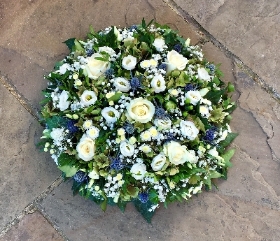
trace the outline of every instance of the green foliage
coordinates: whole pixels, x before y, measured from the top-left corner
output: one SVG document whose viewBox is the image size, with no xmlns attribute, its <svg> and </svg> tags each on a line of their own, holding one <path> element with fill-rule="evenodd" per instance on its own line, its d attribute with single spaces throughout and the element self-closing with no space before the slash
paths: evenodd
<svg viewBox="0 0 280 241">
<path fill-rule="evenodd" d="M 63 42 L 64 43 L 66 44 L 70 51 L 72 51 L 74 46 L 75 46 L 75 40 L 77 39 L 73 38 L 71 38 Z"/>
<path fill-rule="evenodd" d="M 153 205 L 153 203 L 149 201 L 146 203 L 142 203 L 139 199 L 135 199 L 133 202 L 137 210 L 138 211 L 139 211 L 149 224 L 150 222 L 151 224 L 151 220 L 154 214 L 154 211 L 150 212 L 148 211 Z"/>
<path fill-rule="evenodd" d="M 61 128 L 61 127 L 66 125 L 66 121 L 67 121 L 65 118 L 58 115 L 56 115 L 51 117 L 47 119 L 46 118 L 46 123 L 49 129 L 57 128 Z"/>
</svg>

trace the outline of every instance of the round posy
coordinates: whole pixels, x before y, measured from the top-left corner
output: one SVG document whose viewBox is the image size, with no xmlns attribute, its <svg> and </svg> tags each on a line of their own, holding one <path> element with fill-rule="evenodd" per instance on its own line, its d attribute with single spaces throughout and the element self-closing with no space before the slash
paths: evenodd
<svg viewBox="0 0 280 241">
<path fill-rule="evenodd" d="M 91 30 L 86 41 L 71 39 L 65 41 L 71 52 L 68 56 L 56 65 L 55 70 L 48 75 L 48 87 L 44 90 L 45 104 L 42 110 L 42 121 L 46 127 L 43 133 L 42 143 L 44 151 L 49 152 L 66 178 L 74 178 L 73 190 L 101 205 L 104 211 L 107 203 L 117 203 L 122 210 L 131 200 L 148 220 L 160 202 L 167 204 L 176 200 L 189 199 L 192 195 L 201 191 L 204 185 L 211 189 L 211 179 L 226 176 L 234 150 L 225 151 L 225 147 L 237 136 L 229 128 L 230 114 L 236 107 L 228 95 L 228 91 L 232 92 L 233 84 L 228 88 L 220 78 L 222 73 L 217 66 L 205 60 L 199 46 L 193 46 L 174 31 L 167 26 L 162 26 L 156 23 L 146 24 L 144 20 L 141 25 L 136 25 L 126 28 L 109 27 L 98 32 Z"/>
</svg>

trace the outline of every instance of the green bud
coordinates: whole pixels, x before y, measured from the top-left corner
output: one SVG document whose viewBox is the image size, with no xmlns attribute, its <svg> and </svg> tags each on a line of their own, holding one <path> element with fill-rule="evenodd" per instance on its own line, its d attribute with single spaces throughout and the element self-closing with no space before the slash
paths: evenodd
<svg viewBox="0 0 280 241">
<path fill-rule="evenodd" d="M 185 104 L 190 104 L 191 103 L 190 99 L 187 98 L 185 101 Z"/>
<path fill-rule="evenodd" d="M 74 117 L 72 115 L 68 114 L 66 114 L 66 117 L 72 119 Z"/>
<path fill-rule="evenodd" d="M 73 119 L 77 120 L 79 117 L 77 114 L 74 114 L 72 115 Z"/>
<path fill-rule="evenodd" d="M 169 102 L 165 103 L 165 107 L 167 110 L 168 111 L 172 110 L 176 108 L 176 104 L 172 101 L 167 101 Z"/>
<path fill-rule="evenodd" d="M 183 112 L 183 117 L 187 118 L 186 117 L 188 116 L 188 112 L 186 111 Z"/>
<path fill-rule="evenodd" d="M 232 120 L 232 116 L 231 115 L 227 115 L 226 118 L 229 122 L 230 121 Z"/>
<path fill-rule="evenodd" d="M 171 74 L 172 77 L 178 77 L 180 75 L 180 71 L 178 70 L 173 70 Z"/>
<path fill-rule="evenodd" d="M 187 110 L 193 110 L 193 106 L 191 105 L 187 106 L 184 108 Z"/>
<path fill-rule="evenodd" d="M 231 83 L 229 83 L 228 86 L 228 92 L 234 92 L 235 90 L 235 88 L 233 84 Z"/>
</svg>

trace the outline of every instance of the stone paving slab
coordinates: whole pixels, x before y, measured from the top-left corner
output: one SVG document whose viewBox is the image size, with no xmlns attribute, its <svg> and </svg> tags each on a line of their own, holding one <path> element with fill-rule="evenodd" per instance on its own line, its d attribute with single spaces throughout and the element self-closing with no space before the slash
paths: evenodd
<svg viewBox="0 0 280 241">
<path fill-rule="evenodd" d="M 0 231 L 9 222 L 13 220 L 19 213 L 54 181 L 60 174 L 55 165 L 50 157 L 36 148 L 35 144 L 39 141 L 38 137 L 43 130 L 38 123 L 19 103 L 0 82 L 0 106 L 1 110 L 0 115 L 1 150 L 0 157 L 0 194 Z"/>
<path fill-rule="evenodd" d="M 280 41 L 280 5 L 279 1 L 253 0 L 203 0 L 198 1 L 194 0 L 165 0 L 168 2 L 175 2 L 181 8 L 195 19 L 205 29 L 209 32 L 219 41 L 238 57 L 256 73 L 280 94 L 280 79 L 279 81 L 280 70 L 278 67 L 280 63 L 279 51 Z"/>
<path fill-rule="evenodd" d="M 56 231 L 48 222 L 39 212 L 34 212 L 33 214 L 29 214 L 24 217 L 21 221 L 14 226 L 1 238 L 0 237 L 0 241 L 64 241 L 65 239 L 60 236 Z"/>
</svg>

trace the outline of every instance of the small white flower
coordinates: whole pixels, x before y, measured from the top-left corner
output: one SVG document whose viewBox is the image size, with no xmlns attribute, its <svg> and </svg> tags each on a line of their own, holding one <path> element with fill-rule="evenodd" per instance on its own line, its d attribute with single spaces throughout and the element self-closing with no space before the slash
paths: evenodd
<svg viewBox="0 0 280 241">
<path fill-rule="evenodd" d="M 62 128 L 53 128 L 50 134 L 51 138 L 55 141 L 62 141 L 64 137 L 64 129 Z"/>
<path fill-rule="evenodd" d="M 120 116 L 120 114 L 115 108 L 111 107 L 105 107 L 101 112 L 101 114 L 105 119 L 107 123 L 115 123 L 118 119 Z"/>
<path fill-rule="evenodd" d="M 190 140 L 194 140 L 197 136 L 199 132 L 199 131 L 196 127 L 193 122 L 189 121 L 187 121 L 181 120 L 180 125 L 181 132 L 184 137 L 186 137 Z"/>
<path fill-rule="evenodd" d="M 92 120 L 86 120 L 83 124 L 83 128 L 86 129 L 90 129 L 88 128 L 92 127 Z"/>
<path fill-rule="evenodd" d="M 99 47 L 98 51 L 101 53 L 101 52 L 105 52 L 109 54 L 111 56 L 116 54 L 114 50 L 111 48 L 107 46 L 103 46 L 105 47 Z"/>
<path fill-rule="evenodd" d="M 137 59 L 133 56 L 129 55 L 125 57 L 124 57 L 122 61 L 122 67 L 127 70 L 131 70 L 135 68 L 137 61 Z"/>
<path fill-rule="evenodd" d="M 99 179 L 99 175 L 97 171 L 96 170 L 92 170 L 92 171 L 88 173 L 88 176 L 92 179 Z M 99 190 L 98 188 L 97 192 Z"/>
<path fill-rule="evenodd" d="M 141 151 L 145 153 L 147 153 L 151 152 L 151 147 L 148 145 L 144 144 L 140 146 L 139 149 Z"/>
<path fill-rule="evenodd" d="M 116 77 L 118 78 L 114 78 L 113 81 L 114 81 L 113 83 L 116 89 L 122 92 L 128 92 L 131 88 L 130 84 L 128 80 L 122 77 Z"/>
<path fill-rule="evenodd" d="M 157 51 L 162 52 L 164 50 L 165 46 L 165 42 L 163 38 L 159 37 L 160 38 L 156 38 L 153 43 L 153 45 L 156 49 Z"/>
<path fill-rule="evenodd" d="M 123 156 L 128 157 L 132 156 L 134 153 L 134 149 L 135 151 L 134 145 L 133 145 L 126 141 L 122 141 L 120 144 L 120 152 L 121 152 Z"/>
<path fill-rule="evenodd" d="M 159 134 L 156 128 L 155 127 L 151 127 L 148 131 L 150 132 L 152 139 L 153 139 L 157 138 L 158 134 Z"/>
<path fill-rule="evenodd" d="M 151 133 L 149 131 L 145 131 L 141 133 L 140 136 L 141 140 L 144 141 L 150 141 L 151 139 Z"/>
<path fill-rule="evenodd" d="M 137 180 L 142 180 L 144 177 L 146 173 L 146 165 L 142 163 L 143 164 L 139 163 L 137 163 L 132 166 L 130 171 L 133 177 Z"/>
<path fill-rule="evenodd" d="M 85 90 L 81 96 L 80 97 L 80 101 L 81 105 L 86 107 L 92 105 L 97 101 L 97 97 L 94 91 Z"/>
<path fill-rule="evenodd" d="M 78 87 L 82 85 L 82 81 L 80 79 L 76 79 L 74 83 L 75 87 Z"/>
<path fill-rule="evenodd" d="M 90 127 L 87 131 L 88 132 L 86 132 L 89 137 L 94 140 L 95 139 L 99 136 L 99 129 L 98 128 L 93 126 L 94 127 Z"/>
<path fill-rule="evenodd" d="M 200 105 L 199 110 L 200 113 L 202 117 L 209 118 L 210 114 L 211 115 L 209 111 L 209 107 L 206 105 Z"/>
<path fill-rule="evenodd" d="M 210 81 L 210 76 L 206 69 L 204 68 L 198 68 L 197 71 L 199 80 L 200 79 L 206 81 Z"/>
<path fill-rule="evenodd" d="M 144 69 L 149 68 L 151 65 L 150 60 L 144 60 L 140 62 L 140 67 Z"/>
<path fill-rule="evenodd" d="M 151 83 L 151 87 L 154 89 L 155 93 L 159 93 L 164 91 L 166 89 L 165 82 L 165 81 L 162 75 L 155 75 L 152 80 Z"/>
<path fill-rule="evenodd" d="M 114 33 L 116 36 L 118 41 L 122 41 L 122 33 L 121 35 L 119 31 L 114 25 Z"/>
<path fill-rule="evenodd" d="M 171 127 L 172 123 L 170 119 L 155 119 L 154 122 L 155 126 L 159 127 L 158 128 L 158 130 L 163 130 L 172 128 Z"/>
<path fill-rule="evenodd" d="M 188 91 L 185 96 L 186 98 L 190 100 L 191 104 L 195 105 L 201 100 L 201 96 L 199 91 Z"/>
<path fill-rule="evenodd" d="M 67 101 L 69 97 L 69 92 L 64 90 L 63 90 L 59 96 L 59 100 L 58 105 L 57 105 L 60 110 L 63 111 L 67 109 L 69 107 L 70 103 L 71 102 Z"/>
<path fill-rule="evenodd" d="M 153 160 L 151 164 L 152 169 L 155 171 L 160 171 L 165 164 L 166 162 L 166 156 L 164 154 L 161 154 L 157 155 L 157 156 L 153 158 Z"/>
<path fill-rule="evenodd" d="M 171 96 L 177 97 L 179 93 L 177 89 L 169 89 L 168 91 Z"/>
</svg>

